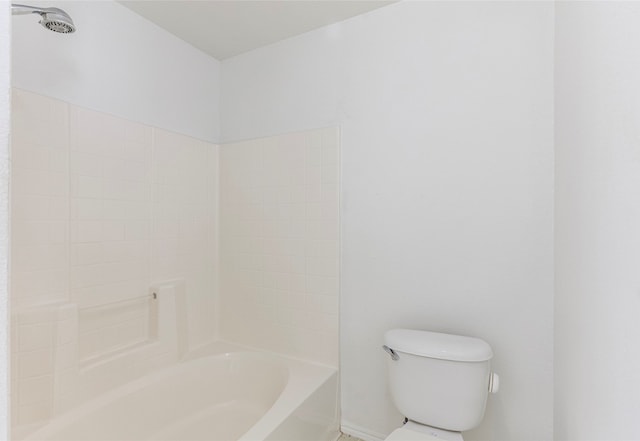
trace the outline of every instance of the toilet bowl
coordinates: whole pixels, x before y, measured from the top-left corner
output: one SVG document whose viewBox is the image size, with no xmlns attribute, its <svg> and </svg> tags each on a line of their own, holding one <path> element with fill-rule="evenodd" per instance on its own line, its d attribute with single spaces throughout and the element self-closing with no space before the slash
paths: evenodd
<svg viewBox="0 0 640 441">
<path fill-rule="evenodd" d="M 406 423 L 388 436 L 386 441 L 423 441 L 430 440 L 463 441 L 462 432 L 476 427 L 483 419 L 488 393 L 496 393 L 499 387 L 499 377 L 489 369 L 493 351 L 487 342 L 477 338 L 417 330 L 395 329 L 385 332 L 383 349 L 390 355 L 388 362 L 389 387 L 395 406 L 406 418 Z"/>
</svg>

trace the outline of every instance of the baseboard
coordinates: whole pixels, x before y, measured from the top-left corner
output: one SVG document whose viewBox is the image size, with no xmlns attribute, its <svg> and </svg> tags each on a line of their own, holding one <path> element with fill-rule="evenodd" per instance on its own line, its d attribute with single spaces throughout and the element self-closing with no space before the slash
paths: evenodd
<svg viewBox="0 0 640 441">
<path fill-rule="evenodd" d="M 383 434 L 375 432 L 351 423 L 342 421 L 341 428 L 342 433 L 361 439 L 365 441 L 382 441 L 388 436 Z"/>
</svg>

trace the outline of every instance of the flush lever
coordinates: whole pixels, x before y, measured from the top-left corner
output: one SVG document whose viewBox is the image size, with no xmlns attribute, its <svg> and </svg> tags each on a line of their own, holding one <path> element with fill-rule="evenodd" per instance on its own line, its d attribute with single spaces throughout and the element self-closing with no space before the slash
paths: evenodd
<svg viewBox="0 0 640 441">
<path fill-rule="evenodd" d="M 397 353 L 392 349 L 386 345 L 383 345 L 382 348 L 390 355 L 391 359 L 395 361 L 399 360 L 399 357 Z"/>
</svg>

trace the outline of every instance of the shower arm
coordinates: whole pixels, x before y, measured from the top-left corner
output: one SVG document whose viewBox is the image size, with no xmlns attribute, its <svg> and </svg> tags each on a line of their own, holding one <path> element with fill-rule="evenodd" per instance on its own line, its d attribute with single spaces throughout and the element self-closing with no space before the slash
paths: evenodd
<svg viewBox="0 0 640 441">
<path fill-rule="evenodd" d="M 55 12 L 55 9 L 47 8 L 42 8 L 25 5 L 19 4 L 12 4 L 11 9 L 12 15 L 26 15 L 34 13 L 42 15 L 44 13 L 51 12 Z"/>
</svg>

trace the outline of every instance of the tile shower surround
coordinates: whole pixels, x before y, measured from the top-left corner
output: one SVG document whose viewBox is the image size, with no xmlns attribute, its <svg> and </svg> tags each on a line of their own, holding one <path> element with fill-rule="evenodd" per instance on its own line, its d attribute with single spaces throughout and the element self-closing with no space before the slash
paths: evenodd
<svg viewBox="0 0 640 441">
<path fill-rule="evenodd" d="M 146 340 L 149 330 L 149 313 L 146 301 L 117 302 L 144 296 L 152 283 L 178 278 L 186 281 L 190 343 L 192 347 L 211 339 L 218 332 L 225 339 L 337 366 L 338 349 L 339 187 L 339 148 L 337 128 L 320 129 L 219 146 L 75 106 L 14 88 L 12 139 L 12 400 L 14 426 L 43 420 L 69 406 L 70 374 L 82 362 Z M 125 380 L 131 367 L 123 366 L 108 379 L 115 384 Z M 57 312 L 44 312 L 34 306 L 58 301 Z M 221 239 L 220 248 L 216 240 L 218 227 Z"/>
<path fill-rule="evenodd" d="M 220 151 L 221 255 L 221 319 L 223 336 L 231 340 L 336 366 L 338 362 L 338 282 L 339 260 L 339 141 L 337 128 L 325 128 L 223 145 Z"/>
<path fill-rule="evenodd" d="M 72 387 L 64 382 L 69 369 L 78 369 L 79 364 L 121 348 L 145 341 L 149 336 L 149 301 L 142 300 L 125 301 L 146 296 L 151 284 L 170 279 L 182 279 L 186 282 L 190 341 L 194 347 L 209 340 L 215 332 L 214 314 L 217 271 L 215 260 L 215 233 L 217 186 L 217 146 L 209 143 L 78 107 L 51 98 L 13 89 L 12 153 L 12 388 L 13 424 L 25 424 L 46 418 L 65 401 L 63 397 Z M 56 312 L 38 310 L 37 305 L 60 302 Z"/>
</svg>

